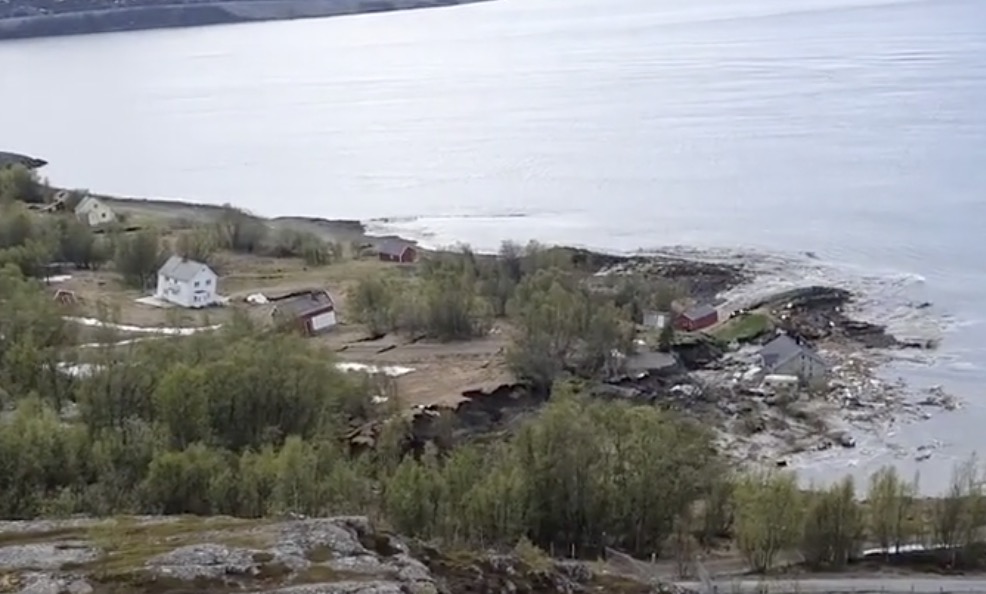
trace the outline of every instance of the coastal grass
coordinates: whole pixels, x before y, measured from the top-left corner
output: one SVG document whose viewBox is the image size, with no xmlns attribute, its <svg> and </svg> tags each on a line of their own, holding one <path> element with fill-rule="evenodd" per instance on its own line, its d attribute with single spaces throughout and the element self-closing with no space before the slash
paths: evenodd
<svg viewBox="0 0 986 594">
<path fill-rule="evenodd" d="M 260 522 L 226 517 L 219 517 L 206 519 L 190 516 L 180 516 L 168 521 L 145 521 L 138 518 L 124 516 L 94 525 L 85 530 L 86 540 L 104 553 L 100 558 L 80 565 L 77 569 L 85 569 L 104 577 L 124 575 L 139 571 L 148 560 L 157 555 L 163 554 L 184 546 L 206 542 L 214 542 L 232 545 L 237 536 L 242 536 L 244 531 L 258 526 Z"/>
<path fill-rule="evenodd" d="M 709 332 L 715 338 L 723 343 L 740 342 L 748 342 L 771 330 L 773 323 L 772 319 L 766 314 L 757 312 L 742 314 L 723 323 Z"/>
</svg>

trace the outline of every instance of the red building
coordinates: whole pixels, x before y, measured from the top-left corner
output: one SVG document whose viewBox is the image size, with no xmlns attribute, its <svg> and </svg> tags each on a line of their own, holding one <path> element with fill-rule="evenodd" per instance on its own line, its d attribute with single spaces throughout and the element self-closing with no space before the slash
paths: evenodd
<svg viewBox="0 0 986 594">
<path fill-rule="evenodd" d="M 710 305 L 705 304 L 693 306 L 678 316 L 675 322 L 675 326 L 678 330 L 693 332 L 707 328 L 718 322 L 718 311 Z"/>
<path fill-rule="evenodd" d="M 417 255 L 417 250 L 411 245 L 405 242 L 393 240 L 388 240 L 381 243 L 378 249 L 379 257 L 381 261 L 404 263 L 412 263 L 416 261 Z"/>
</svg>

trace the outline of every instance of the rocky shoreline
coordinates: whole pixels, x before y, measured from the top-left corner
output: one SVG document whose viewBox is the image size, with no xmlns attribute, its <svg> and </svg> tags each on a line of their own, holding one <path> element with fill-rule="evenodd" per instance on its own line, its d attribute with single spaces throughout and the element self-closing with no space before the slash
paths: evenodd
<svg viewBox="0 0 986 594">
<path fill-rule="evenodd" d="M 69 2 L 49 3 L 38 0 L 11 0 L 0 4 L 0 40 L 88 34 L 239 23 L 326 17 L 412 9 L 454 6 L 489 0 L 229 0 L 196 2 L 175 0 L 157 1 L 151 0 L 117 3 L 94 0 L 81 6 Z"/>
</svg>

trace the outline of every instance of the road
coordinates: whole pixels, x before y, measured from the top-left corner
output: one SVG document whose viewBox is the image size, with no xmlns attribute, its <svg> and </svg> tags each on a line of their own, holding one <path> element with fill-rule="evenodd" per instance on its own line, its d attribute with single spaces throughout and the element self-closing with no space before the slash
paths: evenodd
<svg viewBox="0 0 986 594">
<path fill-rule="evenodd" d="M 767 580 L 743 579 L 732 581 L 714 580 L 717 594 L 822 594 L 861 593 L 910 594 L 986 593 L 986 578 L 926 577 L 905 577 L 820 578 Z M 696 582 L 676 584 L 700 592 L 704 592 L 700 584 Z"/>
</svg>

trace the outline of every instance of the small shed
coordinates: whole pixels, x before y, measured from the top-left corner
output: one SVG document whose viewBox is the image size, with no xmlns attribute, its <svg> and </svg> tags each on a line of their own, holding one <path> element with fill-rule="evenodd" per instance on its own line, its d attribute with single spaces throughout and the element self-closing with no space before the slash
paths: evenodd
<svg viewBox="0 0 986 594">
<path fill-rule="evenodd" d="M 643 314 L 643 326 L 648 329 L 658 330 L 662 330 L 671 323 L 671 315 L 669 312 L 659 311 L 645 311 Z"/>
<path fill-rule="evenodd" d="M 58 289 L 53 296 L 54 301 L 60 305 L 69 306 L 75 305 L 78 301 L 78 297 L 74 291 L 63 289 Z"/>
<path fill-rule="evenodd" d="M 87 196 L 78 203 L 75 209 L 75 213 L 78 219 L 92 227 L 94 227 L 110 223 L 116 220 L 116 213 L 103 201 L 91 196 Z"/>
<path fill-rule="evenodd" d="M 378 249 L 379 258 L 381 261 L 405 263 L 412 263 L 416 261 L 418 253 L 415 247 L 407 242 L 396 240 L 385 240 L 379 244 Z"/>
<path fill-rule="evenodd" d="M 335 327 L 337 323 L 334 301 L 327 291 L 319 289 L 294 294 L 272 301 L 273 306 L 271 314 L 276 322 L 284 324 L 294 324 L 308 336 L 314 336 L 325 333 Z"/>
<path fill-rule="evenodd" d="M 709 327 L 718 322 L 718 310 L 714 307 L 708 304 L 700 304 L 692 307 L 680 314 L 676 320 L 675 325 L 677 329 L 691 332 L 701 330 Z"/>
</svg>

